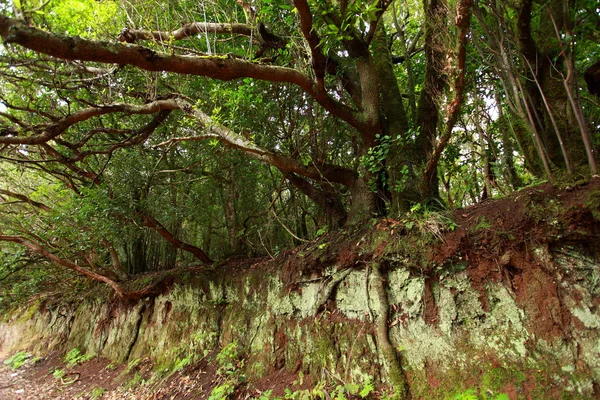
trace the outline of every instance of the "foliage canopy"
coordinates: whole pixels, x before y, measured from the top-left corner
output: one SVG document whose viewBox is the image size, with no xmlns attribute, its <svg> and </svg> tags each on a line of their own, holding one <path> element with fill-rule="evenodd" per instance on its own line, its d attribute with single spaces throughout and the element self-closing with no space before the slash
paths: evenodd
<svg viewBox="0 0 600 400">
<path fill-rule="evenodd" d="M 588 92 L 583 73 L 599 59 L 599 7 L 593 0 L 518 0 L 507 2 L 496 0 L 343 0 L 339 1 L 279 0 L 142 1 L 138 0 L 14 0 L 0 3 L 0 168 L 0 276 L 2 301 L 14 301 L 52 283 L 58 289 L 79 284 L 76 275 L 108 283 L 119 295 L 129 295 L 120 284 L 133 274 L 213 262 L 234 255 L 272 255 L 331 229 L 356 225 L 376 216 L 398 217 L 419 203 L 426 207 L 463 207 L 541 180 L 597 174 L 595 159 L 600 125 L 598 98 Z"/>
</svg>

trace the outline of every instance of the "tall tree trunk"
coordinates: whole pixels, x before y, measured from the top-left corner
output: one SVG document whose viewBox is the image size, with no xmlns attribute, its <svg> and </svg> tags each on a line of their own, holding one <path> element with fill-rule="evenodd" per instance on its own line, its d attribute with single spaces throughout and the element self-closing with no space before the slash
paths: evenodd
<svg viewBox="0 0 600 400">
<path fill-rule="evenodd" d="M 497 105 L 499 129 L 503 150 L 504 164 L 506 168 L 502 169 L 505 171 L 506 177 L 513 190 L 517 190 L 523 186 L 523 182 L 516 170 L 514 161 L 513 152 L 514 150 L 512 140 L 509 134 L 510 130 L 510 124 L 507 120 L 503 110 L 501 99 L 499 94 L 496 92 L 495 97 L 496 105 Z"/>
<path fill-rule="evenodd" d="M 382 134 L 389 137 L 388 155 L 384 168 L 381 172 L 384 184 L 382 194 L 390 200 L 390 211 L 394 215 L 408 210 L 412 204 L 422 201 L 419 191 L 419 175 L 415 165 L 415 156 L 412 145 L 412 140 L 409 136 L 409 125 L 398 84 L 393 68 L 388 37 L 383 27 L 380 26 L 374 37 L 372 45 L 374 56 L 375 69 L 377 73 L 379 90 L 381 97 L 381 106 L 380 117 Z"/>
<path fill-rule="evenodd" d="M 417 113 L 416 125 L 419 130 L 416 142 L 416 153 L 419 157 L 419 168 L 424 170 L 426 161 L 432 156 L 437 136 L 437 132 L 440 116 L 440 105 L 442 94 L 447 82 L 447 77 L 444 67 L 445 49 L 448 44 L 444 42 L 448 39 L 446 32 L 448 8 L 445 0 L 424 0 L 425 24 L 425 49 L 426 67 L 424 85 L 420 95 Z M 439 185 L 437 173 L 426 174 L 426 181 L 421 182 L 421 197 L 426 202 L 435 199 L 439 199 Z"/>
</svg>

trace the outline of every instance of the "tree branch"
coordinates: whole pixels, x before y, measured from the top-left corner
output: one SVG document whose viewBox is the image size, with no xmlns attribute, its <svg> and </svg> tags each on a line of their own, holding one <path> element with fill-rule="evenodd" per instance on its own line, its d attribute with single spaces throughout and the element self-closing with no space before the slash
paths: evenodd
<svg viewBox="0 0 600 400">
<path fill-rule="evenodd" d="M 288 173 L 284 173 L 285 178 L 295 187 L 321 207 L 331 220 L 332 224 L 331 228 L 336 228 L 342 226 L 345 222 L 347 218 L 347 213 L 339 197 L 334 193 L 327 192 L 316 187 L 306 180 L 294 174 Z"/>
<path fill-rule="evenodd" d="M 44 128 L 42 133 L 34 136 L 25 137 L 13 136 L 0 136 L 0 144 L 14 144 L 37 145 L 42 144 L 54 139 L 63 133 L 70 127 L 80 122 L 85 121 L 98 116 L 114 113 L 123 113 L 127 115 L 138 114 L 148 114 L 155 113 L 161 110 L 168 110 L 171 103 L 167 101 L 157 101 L 155 102 L 138 106 L 137 105 L 119 104 L 109 106 L 89 108 L 76 112 Z"/>
<path fill-rule="evenodd" d="M 126 297 L 126 293 L 120 285 L 114 281 L 102 275 L 93 272 L 85 268 L 83 268 L 72 262 L 58 257 L 45 248 L 38 244 L 30 241 L 22 236 L 0 235 L 0 241 L 13 242 L 21 245 L 36 253 L 41 255 L 59 265 L 66 267 L 94 280 L 100 281 L 108 285 L 121 297 Z"/>
<path fill-rule="evenodd" d="M 153 217 L 147 214 L 141 214 L 142 221 L 144 225 L 151 228 L 155 230 L 173 246 L 184 251 L 191 253 L 203 262 L 207 264 L 212 264 L 213 262 L 203 250 L 193 245 L 186 243 L 182 241 L 177 238 L 170 232 L 158 221 Z"/>
<path fill-rule="evenodd" d="M 190 38 L 192 36 L 201 33 L 226 34 L 234 34 L 248 36 L 252 36 L 252 27 L 246 24 L 236 23 L 220 23 L 195 22 L 185 25 L 178 29 L 173 31 L 153 31 L 124 28 L 118 38 L 120 42 L 134 43 L 138 40 L 152 40 L 160 42 L 164 41 L 179 40 Z"/>
<path fill-rule="evenodd" d="M 17 199 L 30 205 L 34 207 L 39 208 L 43 210 L 48 212 L 51 211 L 51 208 L 44 204 L 33 200 L 28 197 L 24 195 L 12 192 L 7 190 L 1 189 L 0 190 L 0 194 L 1 194 Z"/>
<path fill-rule="evenodd" d="M 317 34 L 315 29 L 313 27 L 313 19 L 307 0 L 294 0 L 294 5 L 298 11 L 301 31 L 310 48 L 312 59 L 312 66 L 319 86 L 324 88 L 324 79 L 327 59 L 319 49 L 320 39 Z"/>
<path fill-rule="evenodd" d="M 358 130 L 371 128 L 361 120 L 361 113 L 348 107 L 330 96 L 324 89 L 319 87 L 306 75 L 292 68 L 269 65 L 244 60 L 227 55 L 211 56 L 189 56 L 171 55 L 157 52 L 145 47 L 87 40 L 77 37 L 62 37 L 27 25 L 22 21 L 1 16 L 0 21 L 0 35 L 7 44 L 16 44 L 37 52 L 66 60 L 90 61 L 123 65 L 131 65 L 147 71 L 163 71 L 188 75 L 203 76 L 225 81 L 243 78 L 250 78 L 273 82 L 284 82 L 293 84 L 298 86 L 332 114 L 344 120 Z"/>
<path fill-rule="evenodd" d="M 177 104 L 179 108 L 187 114 L 195 119 L 208 131 L 218 136 L 219 140 L 229 146 L 240 150 L 251 156 L 276 167 L 282 171 L 290 173 L 295 173 L 302 176 L 321 181 L 325 180 L 347 186 L 351 186 L 356 180 L 358 176 L 355 171 L 342 167 L 324 163 L 319 165 L 313 164 L 305 165 L 296 159 L 290 158 L 280 154 L 268 151 L 259 147 L 252 142 L 228 128 L 218 123 L 200 110 L 194 108 L 182 99 L 173 99 L 172 101 Z"/>
</svg>

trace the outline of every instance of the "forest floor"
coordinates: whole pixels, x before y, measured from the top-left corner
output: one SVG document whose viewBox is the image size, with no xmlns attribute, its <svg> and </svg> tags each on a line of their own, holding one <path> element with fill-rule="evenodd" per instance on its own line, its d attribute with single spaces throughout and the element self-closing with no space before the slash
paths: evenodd
<svg viewBox="0 0 600 400">
<path fill-rule="evenodd" d="M 81 364 L 68 368 L 58 353 L 49 356 L 36 361 L 27 363 L 16 370 L 4 365 L 0 365 L 0 400 L 90 400 L 94 399 L 111 400 L 162 400 L 173 399 L 182 400 L 207 398 L 217 379 L 214 369 L 206 365 L 204 369 L 198 366 L 175 373 L 163 380 L 150 381 L 152 366 L 148 363 L 138 364 L 135 370 L 128 370 L 126 365 L 117 366 L 102 358 L 90 360 Z M 150 382 L 144 386 L 139 384 L 144 382 Z"/>
<path fill-rule="evenodd" d="M 205 360 L 159 379 L 153 373 L 153 366 L 149 361 L 144 361 L 131 368 L 126 365 L 116 366 L 104 358 L 96 358 L 72 367 L 66 367 L 63 359 L 60 354 L 54 353 L 46 357 L 28 362 L 16 370 L 4 364 L 5 359 L 0 359 L 0 400 L 179 400 L 206 399 L 222 379 L 216 372 L 215 367 Z M 311 381 L 307 380 L 302 386 L 296 384 L 297 374 L 281 373 L 270 375 L 251 385 L 243 385 L 229 398 L 240 399 L 250 399 L 259 398 L 264 391 L 257 388 L 268 388 L 283 395 L 284 388 L 291 387 L 298 389 L 310 386 Z"/>
<path fill-rule="evenodd" d="M 475 287 L 489 280 L 509 280 L 517 298 L 530 279 L 525 270 L 534 262 L 528 259 L 527 243 L 545 243 L 566 236 L 574 239 L 585 226 L 591 226 L 584 234 L 597 233 L 592 226 L 600 213 L 600 179 L 594 179 L 588 183 L 561 187 L 548 184 L 527 188 L 501 199 L 485 201 L 469 208 L 456 210 L 451 213 L 452 229 L 445 227 L 433 233 L 442 236 L 438 246 L 426 256 L 430 263 L 440 265 L 458 255 L 465 258 L 469 265 L 467 272 Z M 67 368 L 61 355 L 54 353 L 15 370 L 2 363 L 8 355 L 0 353 L 0 400 L 40 400 L 44 399 L 71 400 L 77 399 L 130 400 L 205 399 L 220 382 L 215 366 L 205 360 L 162 378 L 157 378 L 149 361 L 143 361 L 135 366 L 115 365 L 104 359 L 95 359 Z M 329 240 L 332 245 L 327 247 L 325 258 L 337 259 L 338 265 L 357 263 L 356 241 L 335 233 L 331 233 L 301 247 L 283 252 L 275 262 L 240 260 L 223 263 L 218 267 L 241 273 L 246 268 L 271 268 L 275 265 L 293 282 L 293 276 L 322 264 L 324 254 L 311 251 L 319 247 L 318 241 Z M 259 398 L 263 390 L 274 389 L 273 394 L 282 395 L 284 388 L 293 386 L 298 377 L 283 371 L 275 371 L 259 382 L 242 386 L 242 391 L 232 397 L 242 399 Z M 406 219 L 383 219 L 372 226 L 371 231 L 388 231 L 391 237 L 408 236 L 410 217 Z M 554 325 L 541 323 L 537 328 L 540 338 L 556 329 Z M 503 256 L 508 258 L 504 269 L 497 268 Z M 302 265 L 297 262 L 299 252 L 304 253 Z M 378 250 L 374 248 L 374 253 L 366 256 L 376 258 Z M 543 301 L 545 295 L 540 295 L 538 300 Z"/>
</svg>

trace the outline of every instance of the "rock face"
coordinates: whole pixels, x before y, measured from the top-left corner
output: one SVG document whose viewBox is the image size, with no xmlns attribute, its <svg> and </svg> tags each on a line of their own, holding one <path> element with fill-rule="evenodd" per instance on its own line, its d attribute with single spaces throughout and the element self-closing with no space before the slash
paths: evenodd
<svg viewBox="0 0 600 400">
<path fill-rule="evenodd" d="M 74 305 L 42 310 L 34 306 L 22 315 L 0 325 L 0 343 L 4 354 L 25 348 L 40 352 L 55 348 L 69 349 L 76 347 L 89 354 L 98 354 L 120 363 L 148 357 L 161 367 L 169 368 L 186 357 L 200 358 L 235 340 L 247 356 L 247 375 L 258 378 L 273 370 L 285 369 L 319 377 L 325 369 L 348 381 L 360 382 L 369 377 L 384 381 L 388 379 L 379 356 L 373 321 L 379 311 L 379 303 L 368 268 L 357 269 L 345 274 L 323 307 L 317 303 L 326 285 L 337 277 L 333 269 L 321 277 L 301 277 L 291 286 L 271 269 L 256 268 L 239 275 L 214 274 L 199 285 L 176 285 L 165 294 L 130 305 L 90 300 Z M 512 266 L 514 276 L 504 281 L 490 282 L 479 288 L 474 286 L 467 272 L 458 264 L 433 282 L 398 264 L 388 270 L 388 300 L 391 306 L 390 339 L 399 352 L 414 396 L 436 393 L 440 396 L 467 387 L 484 385 L 491 393 L 542 395 L 558 398 L 566 393 L 571 398 L 591 398 L 594 393 L 594 382 L 600 380 L 600 316 L 597 312 L 599 269 L 594 257 L 568 247 L 553 249 L 535 249 L 538 268 L 521 271 L 517 265 Z M 555 276 L 575 276 L 576 285 L 563 285 Z"/>
<path fill-rule="evenodd" d="M 485 223 L 446 238 L 442 249 L 434 248 L 427 266 L 406 256 L 424 250 L 410 247 L 405 253 L 398 249 L 400 227 L 393 225 L 376 228 L 380 232 L 368 240 L 346 243 L 347 250 L 336 248 L 334 258 L 300 250 L 274 261 L 258 263 L 243 269 L 225 266 L 210 272 L 187 273 L 162 294 L 130 304 L 100 298 L 85 299 L 78 303 L 49 306 L 37 303 L 0 323 L 0 354 L 26 349 L 44 353 L 51 349 L 67 350 L 76 347 L 88 354 L 98 354 L 120 363 L 149 358 L 159 368 L 169 369 L 186 359 L 199 360 L 235 341 L 245 358 L 245 374 L 252 380 L 279 371 L 309 375 L 319 379 L 326 373 L 333 374 L 345 382 L 393 382 L 387 360 L 382 357 L 375 323 L 382 310 L 382 298 L 377 295 L 375 275 L 384 277 L 389 307 L 389 339 L 397 351 L 414 398 L 442 398 L 474 386 L 491 397 L 504 392 L 511 398 L 592 398 L 599 395 L 600 369 L 600 248 L 589 232 L 597 232 L 596 221 L 584 229 L 587 211 L 559 222 L 573 225 L 570 235 L 552 234 L 556 240 L 541 239 L 539 224 L 519 237 L 516 230 L 493 231 L 496 238 L 513 235 L 504 243 L 492 238 Z M 348 256 L 347 248 L 360 249 L 368 245 L 369 249 Z M 470 238 L 468 251 L 464 250 L 466 238 Z M 556 221 L 548 217 L 546 222 L 552 226 Z M 327 247 L 316 243 L 313 248 Z"/>
</svg>

